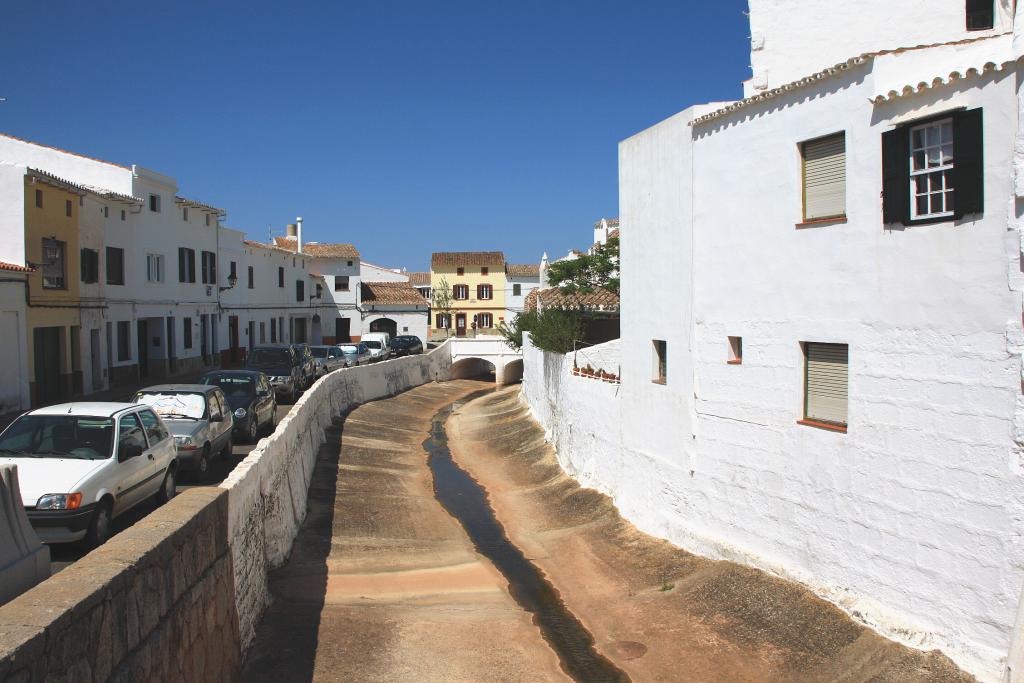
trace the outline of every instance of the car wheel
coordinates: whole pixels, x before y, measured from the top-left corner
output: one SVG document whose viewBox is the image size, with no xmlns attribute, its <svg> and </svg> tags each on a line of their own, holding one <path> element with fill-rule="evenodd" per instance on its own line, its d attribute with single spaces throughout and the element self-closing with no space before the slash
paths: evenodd
<svg viewBox="0 0 1024 683">
<path fill-rule="evenodd" d="M 255 413 L 250 417 L 247 433 L 249 443 L 255 443 L 258 438 L 258 422 Z"/>
<path fill-rule="evenodd" d="M 197 478 L 200 483 L 206 483 L 209 475 L 210 463 L 210 448 L 209 444 L 205 444 L 201 452 L 197 464 Z"/>
<path fill-rule="evenodd" d="M 174 497 L 176 493 L 176 478 L 174 468 L 169 468 L 165 476 L 160 489 L 156 495 L 156 500 L 159 506 L 166 503 Z"/>
<path fill-rule="evenodd" d="M 103 544 L 110 538 L 111 532 L 111 502 L 104 500 L 99 505 L 89 526 L 85 540 L 87 545 L 91 547 L 97 547 Z"/>
</svg>

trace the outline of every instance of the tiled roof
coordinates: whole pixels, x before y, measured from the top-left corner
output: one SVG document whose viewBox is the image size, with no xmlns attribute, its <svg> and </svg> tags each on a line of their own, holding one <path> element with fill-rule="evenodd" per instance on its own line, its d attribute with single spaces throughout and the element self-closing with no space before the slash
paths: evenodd
<svg viewBox="0 0 1024 683">
<path fill-rule="evenodd" d="M 1001 36 L 983 36 L 955 41 L 927 44 L 901 48 L 862 53 L 845 61 L 817 72 L 798 80 L 764 92 L 739 100 L 701 116 L 694 118 L 689 125 L 696 126 L 708 121 L 752 104 L 776 97 L 780 95 L 829 78 L 836 74 L 847 70 L 880 56 L 892 54 L 901 54 L 907 52 L 938 47 L 968 44 L 1000 37 Z"/>
<path fill-rule="evenodd" d="M 105 199 L 137 204 L 143 203 L 143 199 L 120 194 L 104 188 L 80 184 L 39 169 L 27 168 L 27 175 L 43 182 L 81 195 L 92 194 Z"/>
<path fill-rule="evenodd" d="M 609 233 L 608 237 L 609 239 L 614 238 L 619 238 L 620 236 L 620 232 L 618 228 L 616 228 Z"/>
<path fill-rule="evenodd" d="M 506 264 L 506 274 L 513 277 L 539 277 L 539 265 L 535 264 Z"/>
<path fill-rule="evenodd" d="M 524 304 L 526 310 L 536 310 L 539 298 L 542 309 L 580 310 L 589 311 L 619 311 L 619 296 L 612 292 L 600 288 L 588 293 L 563 294 L 559 288 L 548 288 L 543 290 L 535 289 L 529 293 Z"/>
<path fill-rule="evenodd" d="M 431 276 L 430 272 L 409 272 L 407 274 L 409 278 L 409 283 L 415 286 L 417 285 L 422 286 L 429 286 L 431 282 Z"/>
<path fill-rule="evenodd" d="M 28 273 L 29 272 L 34 272 L 33 268 L 26 266 L 15 264 L 0 261 L 0 270 Z"/>
<path fill-rule="evenodd" d="M 256 241 L 242 239 L 243 243 L 248 246 L 260 248 L 291 254 L 295 254 L 295 249 L 287 249 L 274 245 L 263 243 Z"/>
<path fill-rule="evenodd" d="M 605 223 L 609 227 L 619 227 L 619 218 L 610 218 L 604 219 L 604 218 L 599 220 L 594 223 L 594 228 L 599 228 L 603 227 L 601 223 Z"/>
<path fill-rule="evenodd" d="M 503 267 L 505 263 L 503 252 L 495 251 L 493 252 L 433 252 L 431 263 L 432 267 L 449 266 L 494 266 Z"/>
<path fill-rule="evenodd" d="M 320 258 L 336 258 L 359 259 L 360 255 L 354 245 L 345 243 L 322 243 L 312 242 L 303 244 L 303 253 L 310 256 Z M 297 251 L 297 239 L 293 237 L 274 237 L 275 246 L 293 252 Z"/>
<path fill-rule="evenodd" d="M 103 160 L 49 145 L 21 138 L 5 133 L 0 133 L 0 136 L 6 137 L 13 140 L 49 149 L 98 162 L 125 169 L 132 170 L 129 166 Z"/>
<path fill-rule="evenodd" d="M 226 210 L 194 200 L 188 199 L 180 196 L 176 196 L 175 201 L 177 204 L 192 208 L 194 208 L 215 213 L 220 216 L 226 216 Z"/>
<path fill-rule="evenodd" d="M 421 306 L 426 304 L 424 297 L 408 282 L 361 282 L 361 299 L 364 304 L 397 305 L 416 305 Z"/>
</svg>

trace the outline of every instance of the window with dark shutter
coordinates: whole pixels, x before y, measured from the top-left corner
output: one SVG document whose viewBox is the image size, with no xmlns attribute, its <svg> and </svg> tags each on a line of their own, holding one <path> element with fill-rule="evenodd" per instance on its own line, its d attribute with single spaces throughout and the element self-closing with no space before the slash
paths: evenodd
<svg viewBox="0 0 1024 683">
<path fill-rule="evenodd" d="M 185 248 L 178 248 L 178 262 L 179 282 L 183 283 L 187 282 L 187 269 L 185 259 Z"/>
<path fill-rule="evenodd" d="M 106 247 L 106 281 L 108 285 L 124 285 L 125 281 L 124 276 L 124 249 L 112 247 Z"/>
<path fill-rule="evenodd" d="M 305 298 L 304 293 L 304 282 L 300 280 L 296 280 L 296 301 L 304 302 Z"/>
<path fill-rule="evenodd" d="M 913 225 L 961 219 L 965 216 L 982 213 L 984 208 L 983 133 L 982 112 L 981 108 L 955 112 L 943 118 L 934 118 L 902 126 L 882 134 L 883 188 L 883 219 L 885 224 Z"/>
<path fill-rule="evenodd" d="M 847 424 L 848 406 L 848 344 L 818 343 L 804 343 L 805 357 L 805 402 L 804 421 L 812 423 L 819 422 L 844 428 Z"/>
<path fill-rule="evenodd" d="M 81 281 L 84 283 L 98 283 L 98 250 L 85 248 L 81 250 Z"/>
<path fill-rule="evenodd" d="M 986 30 L 994 28 L 994 0 L 966 0 L 966 28 L 969 31 Z"/>
</svg>

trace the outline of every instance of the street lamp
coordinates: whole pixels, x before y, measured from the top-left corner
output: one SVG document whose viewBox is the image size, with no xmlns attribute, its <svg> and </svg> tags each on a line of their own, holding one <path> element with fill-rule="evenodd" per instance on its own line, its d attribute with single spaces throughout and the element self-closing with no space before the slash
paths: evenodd
<svg viewBox="0 0 1024 683">
<path fill-rule="evenodd" d="M 237 275 L 233 274 L 228 277 L 229 286 L 225 287 L 219 287 L 219 291 L 222 292 L 229 290 L 235 287 L 237 283 L 238 279 Z"/>
</svg>

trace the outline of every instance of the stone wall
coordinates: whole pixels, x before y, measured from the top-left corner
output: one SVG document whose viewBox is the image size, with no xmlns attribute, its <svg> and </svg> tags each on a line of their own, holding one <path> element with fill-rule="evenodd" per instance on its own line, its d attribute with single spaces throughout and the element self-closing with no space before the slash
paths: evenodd
<svg viewBox="0 0 1024 683">
<path fill-rule="evenodd" d="M 450 344 L 446 343 L 427 354 L 405 357 L 335 372 L 320 379 L 297 403 L 272 436 L 262 439 L 221 485 L 230 492 L 229 537 L 234 558 L 235 594 L 243 650 L 251 643 L 258 623 L 269 601 L 267 572 L 285 563 L 299 528 L 306 515 L 306 500 L 318 448 L 325 440 L 324 431 L 339 417 L 361 403 L 394 395 L 412 387 L 449 378 L 451 365 Z"/>
<path fill-rule="evenodd" d="M 0 681 L 32 682 L 58 680 L 93 681 L 230 681 L 237 677 L 242 655 L 232 587 L 232 557 L 228 547 L 228 492 L 214 488 L 195 488 L 184 493 L 60 573 L 0 608 Z"/>
</svg>

